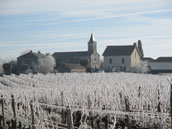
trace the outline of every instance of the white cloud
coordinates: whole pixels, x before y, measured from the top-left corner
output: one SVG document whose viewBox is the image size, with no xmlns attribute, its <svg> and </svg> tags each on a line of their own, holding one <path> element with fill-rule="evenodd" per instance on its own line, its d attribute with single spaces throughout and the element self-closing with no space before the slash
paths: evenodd
<svg viewBox="0 0 172 129">
<path fill-rule="evenodd" d="M 1 9 L 0 14 L 17 14 L 30 13 L 49 12 L 59 12 L 63 14 L 74 15 L 83 15 L 88 13 L 85 11 L 93 10 L 90 12 L 94 13 L 98 13 L 93 11 L 95 10 L 113 9 L 119 9 L 123 10 L 127 8 L 147 8 L 148 10 L 149 6 L 151 8 L 161 6 L 167 6 L 172 3 L 170 0 L 119 0 L 121 1 L 113 0 L 67 0 L 1 0 L 0 3 L 0 7 Z"/>
<path fill-rule="evenodd" d="M 98 42 L 98 46 L 101 51 L 108 45 L 113 44 L 131 44 L 139 39 L 144 40 L 145 44 L 146 50 L 147 55 L 151 55 L 151 48 L 148 47 L 153 47 L 157 42 L 161 46 L 166 40 L 166 44 L 164 47 L 165 53 L 169 52 L 170 43 L 172 42 L 172 18 L 149 18 L 144 15 L 151 14 L 157 14 L 161 13 L 172 12 L 171 6 L 172 4 L 171 0 L 107 0 L 55 0 L 0 0 L 0 15 L 17 14 L 38 14 L 40 17 L 37 19 L 32 19 L 32 17 L 25 22 L 37 22 L 43 25 L 53 25 L 63 23 L 75 23 L 88 21 L 108 19 L 117 18 L 122 18 L 128 22 L 135 22 L 140 23 L 140 25 L 134 24 L 124 25 L 125 29 L 121 24 L 121 28 L 117 30 L 115 27 L 108 28 L 102 26 L 97 27 L 96 31 L 95 36 Z M 84 40 L 79 43 L 77 40 L 78 38 L 89 39 L 89 33 L 81 27 L 79 31 L 74 30 L 67 33 L 65 31 L 61 33 L 52 30 L 49 31 L 45 34 L 40 34 L 33 37 L 33 35 L 26 35 L 20 40 L 24 39 L 26 41 L 19 41 L 19 40 L 14 43 L 10 42 L 4 43 L 0 43 L 1 47 L 8 47 L 10 48 L 15 47 L 20 48 L 10 53 L 15 56 L 15 52 L 22 51 L 26 48 L 32 49 L 32 48 L 40 50 L 50 49 L 57 48 L 57 50 L 71 50 L 76 45 L 78 49 L 82 48 L 87 45 L 88 40 Z M 64 42 L 53 42 L 49 42 L 49 39 L 64 39 Z M 160 48 L 161 47 L 156 47 L 158 51 L 154 50 L 157 54 Z M 42 18 L 39 14 L 40 13 L 44 15 Z M 1 52 L 2 56 L 5 53 Z M 164 40 L 158 40 L 163 38 Z M 153 56 L 157 56 L 154 53 Z M 76 38 L 76 43 L 74 38 Z M 39 42 L 35 41 L 39 40 Z M 152 44 L 149 46 L 148 44 Z M 23 44 L 20 43 L 23 42 Z"/>
<path fill-rule="evenodd" d="M 114 18 L 128 17 L 141 15 L 152 14 L 163 13 L 168 12 L 172 12 L 172 9 L 165 9 L 161 10 L 157 10 L 149 11 L 140 12 L 128 13 L 116 15 L 103 15 L 95 17 L 85 18 L 77 18 L 73 20 L 65 20 L 61 19 L 63 20 L 57 20 L 59 21 L 55 20 L 53 22 L 53 20 L 47 23 L 43 23 L 42 25 L 53 25 L 63 23 L 70 23 L 83 22 L 97 20 L 109 19 Z"/>
</svg>

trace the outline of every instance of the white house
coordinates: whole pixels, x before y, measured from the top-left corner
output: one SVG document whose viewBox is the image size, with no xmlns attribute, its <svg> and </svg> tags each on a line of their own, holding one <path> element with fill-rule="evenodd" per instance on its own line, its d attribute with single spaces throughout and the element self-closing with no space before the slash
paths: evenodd
<svg viewBox="0 0 172 129">
<path fill-rule="evenodd" d="M 140 61 L 143 56 L 143 51 L 141 52 L 137 46 L 135 42 L 133 45 L 117 46 L 107 46 L 103 54 L 104 58 L 103 66 L 106 72 L 107 70 L 108 72 L 115 71 L 123 71 L 130 72 L 134 71 L 136 67 L 140 62 Z"/>
</svg>

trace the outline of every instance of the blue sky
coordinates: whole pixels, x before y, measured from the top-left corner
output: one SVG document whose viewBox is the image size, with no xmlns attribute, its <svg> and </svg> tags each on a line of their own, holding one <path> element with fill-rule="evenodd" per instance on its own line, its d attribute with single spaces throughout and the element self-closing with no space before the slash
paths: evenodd
<svg viewBox="0 0 172 129">
<path fill-rule="evenodd" d="M 98 52 L 102 54 L 107 45 L 128 45 L 138 41 L 138 40 L 142 40 L 144 52 L 146 57 L 151 57 L 156 58 L 160 56 L 172 56 L 172 0 L 98 0 L 29 0 L 0 0 L 0 58 L 7 59 L 15 58 L 23 52 L 28 50 L 39 51 L 43 53 L 52 53 L 60 51 L 74 51 L 87 50 L 87 43 L 90 37 L 93 32 L 98 45 Z"/>
</svg>

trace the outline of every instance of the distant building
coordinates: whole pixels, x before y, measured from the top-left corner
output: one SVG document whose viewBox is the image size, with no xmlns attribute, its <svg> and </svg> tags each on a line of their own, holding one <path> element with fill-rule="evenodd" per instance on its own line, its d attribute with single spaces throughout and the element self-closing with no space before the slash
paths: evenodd
<svg viewBox="0 0 172 129">
<path fill-rule="evenodd" d="M 115 71 L 123 71 L 130 72 L 134 71 L 135 67 L 140 63 L 141 58 L 143 58 L 143 53 L 141 41 L 139 40 L 138 44 L 140 44 L 140 45 L 139 49 L 136 43 L 132 44 L 134 45 L 118 46 L 107 46 L 103 54 L 104 58 L 103 66 L 105 70 L 106 71 L 110 71 L 108 72 Z"/>
<path fill-rule="evenodd" d="M 145 57 L 141 59 L 143 60 L 141 61 L 145 61 L 149 63 L 150 62 L 154 62 L 154 59 L 150 57 Z"/>
<path fill-rule="evenodd" d="M 60 70 L 58 71 L 63 73 L 66 72 L 75 72 L 79 73 L 82 72 L 86 72 L 86 68 L 82 66 L 79 64 L 72 64 L 64 63 L 60 65 L 58 70 Z"/>
<path fill-rule="evenodd" d="M 70 52 L 56 52 L 53 54 L 53 58 L 54 57 L 56 61 L 57 67 L 59 67 L 61 63 L 79 64 L 80 64 L 81 59 L 82 60 L 88 60 L 89 65 L 88 68 L 89 68 L 93 71 L 100 68 L 100 56 L 97 51 L 97 43 L 94 38 L 93 34 L 92 33 L 89 41 L 88 44 L 88 50 L 86 51 Z"/>
<path fill-rule="evenodd" d="M 45 56 L 47 55 L 42 54 L 39 50 L 38 53 L 36 53 L 31 51 L 27 53 L 18 57 L 17 60 L 18 67 L 18 71 L 21 72 L 23 71 L 23 68 L 26 69 L 28 68 L 34 70 L 34 68 L 38 65 L 39 61 L 40 60 L 47 57 Z"/>
<path fill-rule="evenodd" d="M 154 74 L 163 73 L 172 73 L 172 57 L 161 57 L 157 58 L 154 62 L 150 62 L 150 72 Z"/>
</svg>

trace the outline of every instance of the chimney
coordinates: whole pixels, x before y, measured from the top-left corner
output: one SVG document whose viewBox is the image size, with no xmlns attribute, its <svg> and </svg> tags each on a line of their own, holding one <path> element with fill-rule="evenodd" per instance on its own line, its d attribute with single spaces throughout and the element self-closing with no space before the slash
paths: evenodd
<svg viewBox="0 0 172 129">
<path fill-rule="evenodd" d="M 133 45 L 135 47 L 138 45 L 134 42 Z"/>
<path fill-rule="evenodd" d="M 38 51 L 39 54 L 42 52 Z"/>
<path fill-rule="evenodd" d="M 141 58 L 143 58 L 144 54 L 142 46 L 142 44 L 141 40 L 138 40 L 138 48 L 141 54 Z"/>
</svg>

